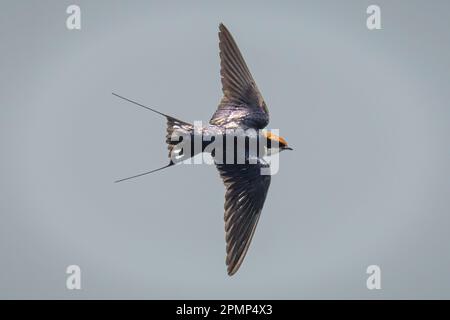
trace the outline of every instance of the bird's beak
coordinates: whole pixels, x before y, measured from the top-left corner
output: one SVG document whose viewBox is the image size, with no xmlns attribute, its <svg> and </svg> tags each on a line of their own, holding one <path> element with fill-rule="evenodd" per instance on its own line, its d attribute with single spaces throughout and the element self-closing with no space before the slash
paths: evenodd
<svg viewBox="0 0 450 320">
<path fill-rule="evenodd" d="M 283 148 L 283 150 L 292 150 L 294 149 L 290 147 L 287 147 Z"/>
</svg>

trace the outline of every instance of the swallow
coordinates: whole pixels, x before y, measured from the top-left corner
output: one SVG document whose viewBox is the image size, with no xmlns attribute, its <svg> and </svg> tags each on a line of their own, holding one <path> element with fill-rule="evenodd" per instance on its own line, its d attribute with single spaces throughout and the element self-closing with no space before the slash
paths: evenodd
<svg viewBox="0 0 450 320">
<path fill-rule="evenodd" d="M 245 155 L 246 159 L 245 163 L 215 163 L 226 189 L 224 211 L 227 273 L 231 276 L 237 272 L 243 262 L 255 232 L 267 195 L 271 180 L 271 175 L 261 175 L 261 169 L 271 167 L 263 158 L 264 155 L 271 154 L 285 150 L 293 150 L 288 145 L 285 139 L 268 131 L 261 131 L 262 136 L 266 143 L 265 154 L 259 154 L 250 161 L 248 151 Z M 268 108 L 232 35 L 224 25 L 220 23 L 219 29 L 220 69 L 223 96 L 215 112 L 207 125 L 201 128 L 201 136 L 221 134 L 226 138 L 230 130 L 241 129 L 245 130 L 250 129 L 261 130 L 269 124 L 269 113 Z M 193 125 L 146 106 L 135 101 L 113 93 L 115 96 L 164 116 L 167 120 L 167 127 L 166 142 L 168 146 L 170 162 L 166 166 L 130 177 L 115 181 L 120 182 L 158 171 L 174 165 L 174 155 L 178 141 L 172 137 L 193 137 L 195 130 Z M 205 152 L 208 142 L 203 141 L 200 152 Z M 183 158 L 195 156 L 196 152 L 192 151 Z"/>
</svg>

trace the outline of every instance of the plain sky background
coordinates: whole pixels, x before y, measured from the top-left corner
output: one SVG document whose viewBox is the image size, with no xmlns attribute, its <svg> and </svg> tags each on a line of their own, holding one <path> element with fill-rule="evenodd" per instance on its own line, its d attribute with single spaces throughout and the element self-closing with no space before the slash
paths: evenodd
<svg viewBox="0 0 450 320">
<path fill-rule="evenodd" d="M 0 298 L 204 298 L 276 298 L 299 299 L 310 298 L 450 298 L 450 58 L 450 1 L 245 1 L 180 1 L 167 3 L 146 1 L 19 1 L 2 1 L 0 13 Z M 166 164 L 165 119 L 113 97 L 112 91 L 137 100 L 186 121 L 209 120 L 221 97 L 217 32 L 219 23 L 224 22 L 236 39 L 272 114 L 270 128 L 277 128 L 295 150 L 281 154 L 280 170 L 274 177 L 252 245 L 240 271 L 231 278 L 226 275 L 223 215 L 224 187 L 215 168 L 207 165 L 180 166 L 139 179 L 115 185 L 112 181 Z M 68 291 L 65 287 L 67 265 L 78 264 L 82 270 L 82 291 Z M 382 8 L 382 30 L 370 31 L 366 28 L 366 7 L 374 2 Z M 68 31 L 65 24 L 67 6 L 75 3 L 81 6 L 82 30 Z M 366 287 L 366 268 L 373 263 L 382 269 L 382 291 L 369 291 Z"/>
</svg>

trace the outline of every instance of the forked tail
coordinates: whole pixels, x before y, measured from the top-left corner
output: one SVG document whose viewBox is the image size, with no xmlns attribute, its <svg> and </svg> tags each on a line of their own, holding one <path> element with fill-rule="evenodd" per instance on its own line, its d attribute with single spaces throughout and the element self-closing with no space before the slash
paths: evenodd
<svg viewBox="0 0 450 320">
<path fill-rule="evenodd" d="M 181 141 L 182 137 L 193 132 L 193 125 L 163 113 L 144 105 L 132 100 L 119 95 L 115 93 L 111 93 L 115 96 L 129 102 L 151 111 L 163 116 L 167 119 L 166 140 L 169 152 L 169 164 L 159 168 L 146 172 L 142 173 L 129 177 L 121 179 L 115 181 L 116 183 L 146 175 L 169 167 L 176 164 L 171 160 L 175 158 L 174 151 L 174 147 Z"/>
</svg>

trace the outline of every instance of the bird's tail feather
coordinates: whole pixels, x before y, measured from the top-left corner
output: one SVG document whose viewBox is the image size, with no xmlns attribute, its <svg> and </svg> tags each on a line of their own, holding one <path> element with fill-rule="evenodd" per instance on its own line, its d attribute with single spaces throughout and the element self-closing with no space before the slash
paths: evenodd
<svg viewBox="0 0 450 320">
<path fill-rule="evenodd" d="M 175 155 L 173 154 L 174 148 L 183 138 L 183 136 L 192 134 L 194 129 L 193 125 L 158 111 L 154 109 L 139 103 L 135 101 L 124 97 L 115 93 L 111 93 L 115 96 L 129 102 L 165 117 L 167 120 L 166 138 L 166 142 L 168 146 L 169 152 L 169 164 L 159 168 L 153 170 L 129 177 L 115 181 L 116 182 L 120 182 L 152 173 L 169 167 L 174 165 L 176 163 L 171 159 L 175 159 Z"/>
<path fill-rule="evenodd" d="M 167 120 L 166 137 L 166 141 L 169 152 L 168 156 L 169 156 L 171 163 L 177 155 L 173 154 L 175 146 L 181 142 L 184 137 L 190 136 L 193 132 L 193 125 L 183 121 L 177 119 L 170 116 L 166 116 Z"/>
</svg>

